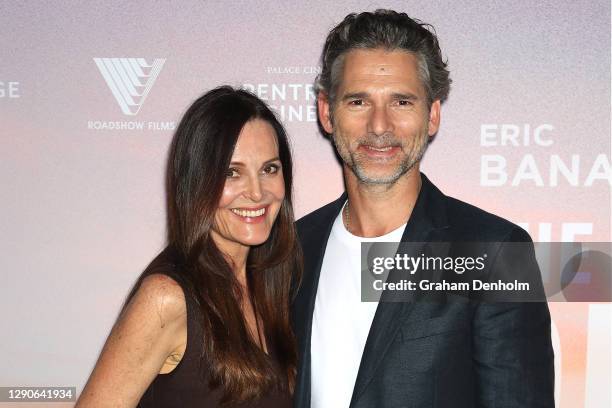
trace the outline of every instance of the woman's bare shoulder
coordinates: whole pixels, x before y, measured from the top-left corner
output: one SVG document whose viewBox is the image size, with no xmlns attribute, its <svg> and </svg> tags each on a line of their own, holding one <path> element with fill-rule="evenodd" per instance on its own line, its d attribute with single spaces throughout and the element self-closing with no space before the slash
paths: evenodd
<svg viewBox="0 0 612 408">
<path fill-rule="evenodd" d="M 165 274 L 159 273 L 152 273 L 143 279 L 132 301 L 136 303 L 140 303 L 144 306 L 143 311 L 154 312 L 159 319 L 162 329 L 167 324 L 178 319 L 183 319 L 186 314 L 186 304 L 184 291 L 177 281 Z"/>
</svg>

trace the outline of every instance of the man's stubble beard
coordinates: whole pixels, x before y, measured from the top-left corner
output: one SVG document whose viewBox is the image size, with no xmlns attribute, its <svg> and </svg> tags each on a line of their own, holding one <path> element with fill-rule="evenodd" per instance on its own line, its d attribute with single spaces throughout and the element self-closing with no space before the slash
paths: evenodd
<svg viewBox="0 0 612 408">
<path fill-rule="evenodd" d="M 419 140 L 408 146 L 402 143 L 391 133 L 386 133 L 380 136 L 374 135 L 367 135 L 360 138 L 356 144 L 357 146 L 363 144 L 375 147 L 390 146 L 396 146 L 401 148 L 401 151 L 404 156 L 392 174 L 384 177 L 376 177 L 368 175 L 361 155 L 350 151 L 343 138 L 337 136 L 336 131 L 332 135 L 332 139 L 339 155 L 344 163 L 353 173 L 361 184 L 370 185 L 393 185 L 404 175 L 414 168 L 421 160 L 428 146 L 428 126 L 419 133 Z"/>
</svg>

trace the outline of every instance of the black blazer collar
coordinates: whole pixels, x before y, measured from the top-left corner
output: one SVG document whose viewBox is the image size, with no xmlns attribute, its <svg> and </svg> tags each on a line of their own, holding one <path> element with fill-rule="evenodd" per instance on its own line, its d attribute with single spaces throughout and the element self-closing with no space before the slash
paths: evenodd
<svg viewBox="0 0 612 408">
<path fill-rule="evenodd" d="M 425 238 L 430 234 L 432 230 L 442 229 L 448 227 L 448 221 L 446 209 L 446 196 L 422 173 L 420 173 L 422 183 L 421 188 L 414 207 L 401 239 L 402 242 L 416 242 L 425 241 Z"/>
</svg>

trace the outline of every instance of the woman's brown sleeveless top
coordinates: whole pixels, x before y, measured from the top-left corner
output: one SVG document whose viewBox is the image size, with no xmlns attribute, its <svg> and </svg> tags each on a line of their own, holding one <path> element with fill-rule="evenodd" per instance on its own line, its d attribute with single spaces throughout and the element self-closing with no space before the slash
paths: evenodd
<svg viewBox="0 0 612 408">
<path fill-rule="evenodd" d="M 158 374 L 142 397 L 138 407 L 143 408 L 208 408 L 219 407 L 222 394 L 220 389 L 210 389 L 206 366 L 201 368 L 202 341 L 203 331 L 198 318 L 198 304 L 182 282 L 170 268 L 156 268 L 155 273 L 163 273 L 174 279 L 182 288 L 185 295 L 187 316 L 187 342 L 184 354 L 180 362 L 169 374 Z M 231 406 L 233 408 L 290 408 L 292 404 L 291 396 L 286 392 L 278 392 L 263 397 L 259 400 Z M 276 369 L 281 370 L 278 362 L 271 354 L 272 364 Z"/>
</svg>

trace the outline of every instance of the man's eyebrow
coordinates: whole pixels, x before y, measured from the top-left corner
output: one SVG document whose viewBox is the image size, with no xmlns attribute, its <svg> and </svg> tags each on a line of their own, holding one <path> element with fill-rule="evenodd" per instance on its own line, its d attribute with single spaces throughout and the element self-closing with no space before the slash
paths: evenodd
<svg viewBox="0 0 612 408">
<path fill-rule="evenodd" d="M 396 100 L 403 99 L 413 100 L 417 100 L 419 99 L 417 95 L 410 93 L 393 93 L 392 96 L 392 98 Z"/>
<path fill-rule="evenodd" d="M 342 98 L 343 101 L 354 99 L 362 99 L 366 98 L 370 96 L 370 94 L 366 92 L 353 92 L 345 94 Z M 419 99 L 417 95 L 410 93 L 396 92 L 391 95 L 394 100 L 402 99 L 415 100 Z"/>
<path fill-rule="evenodd" d="M 351 99 L 363 99 L 368 97 L 369 95 L 369 93 L 365 92 L 354 92 L 352 93 L 348 93 L 343 96 L 342 99 L 344 101 Z"/>
</svg>

